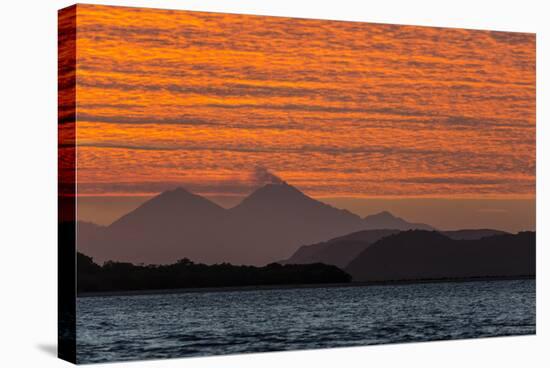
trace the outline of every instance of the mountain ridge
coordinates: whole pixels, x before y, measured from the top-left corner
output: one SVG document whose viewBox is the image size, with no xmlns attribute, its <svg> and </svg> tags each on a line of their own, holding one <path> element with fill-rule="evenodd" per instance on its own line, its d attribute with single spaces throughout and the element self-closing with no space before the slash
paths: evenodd
<svg viewBox="0 0 550 368">
<path fill-rule="evenodd" d="M 137 263 L 169 263 L 185 256 L 205 263 L 228 262 L 235 264 L 265 264 L 288 257 L 302 244 L 318 242 L 361 229 L 365 224 L 360 217 L 346 210 L 338 209 L 310 197 L 291 185 L 283 182 L 263 185 L 250 194 L 238 205 L 227 210 L 203 197 L 192 193 L 180 187 L 157 195 L 104 228 L 101 235 L 90 241 L 82 238 L 83 250 L 99 261 L 113 260 Z"/>
<path fill-rule="evenodd" d="M 411 223 L 407 221 L 400 217 L 395 216 L 388 211 L 381 211 L 381 212 L 374 214 L 369 215 L 364 217 L 363 220 L 368 223 L 366 230 L 383 229 L 412 230 L 410 229 L 431 230 L 437 230 L 432 226 L 427 224 L 421 223 Z"/>
</svg>

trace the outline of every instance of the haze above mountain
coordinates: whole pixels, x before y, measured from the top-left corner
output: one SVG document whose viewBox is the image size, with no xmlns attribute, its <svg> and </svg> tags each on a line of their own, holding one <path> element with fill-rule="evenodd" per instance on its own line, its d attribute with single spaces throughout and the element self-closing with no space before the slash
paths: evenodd
<svg viewBox="0 0 550 368">
<path fill-rule="evenodd" d="M 191 193 L 181 187 L 161 193 L 106 227 L 98 227 L 79 222 L 78 250 L 92 256 L 98 262 L 112 260 L 151 264 L 164 264 L 173 262 L 180 258 L 186 257 L 198 262 L 209 263 L 229 262 L 235 264 L 246 264 L 261 265 L 287 258 L 301 245 L 316 243 L 365 229 L 393 229 L 397 230 L 420 229 L 433 229 L 430 225 L 410 223 L 387 212 L 369 216 L 363 219 L 347 210 L 338 209 L 309 197 L 294 187 L 284 182 L 265 184 L 245 198 L 240 204 L 230 209 L 225 209 L 205 198 Z"/>
</svg>

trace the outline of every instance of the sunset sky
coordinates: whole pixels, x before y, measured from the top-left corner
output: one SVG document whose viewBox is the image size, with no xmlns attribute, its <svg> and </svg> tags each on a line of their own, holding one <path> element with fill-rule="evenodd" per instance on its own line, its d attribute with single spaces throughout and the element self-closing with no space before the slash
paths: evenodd
<svg viewBox="0 0 550 368">
<path fill-rule="evenodd" d="M 262 183 L 263 170 L 269 170 L 314 198 L 332 198 L 345 207 L 339 198 L 356 199 L 360 204 L 370 200 L 428 199 L 482 201 L 493 200 L 529 203 L 534 227 L 535 165 L 535 34 L 528 34 L 405 26 L 131 8 L 79 5 L 77 9 L 77 167 L 79 196 L 95 198 L 147 197 L 179 185 L 213 199 L 241 198 Z"/>
</svg>

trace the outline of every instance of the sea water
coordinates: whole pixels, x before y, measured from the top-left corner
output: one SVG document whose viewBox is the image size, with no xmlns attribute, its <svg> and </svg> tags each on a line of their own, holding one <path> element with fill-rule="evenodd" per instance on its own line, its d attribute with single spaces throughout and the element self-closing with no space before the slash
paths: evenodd
<svg viewBox="0 0 550 368">
<path fill-rule="evenodd" d="M 198 356 L 255 352 L 321 348 L 498 336 L 535 334 L 535 280 L 513 280 L 509 281 L 486 281 L 397 285 L 233 291 L 215 291 L 172 294 L 93 297 L 77 298 L 77 359 L 78 363 Z"/>
</svg>

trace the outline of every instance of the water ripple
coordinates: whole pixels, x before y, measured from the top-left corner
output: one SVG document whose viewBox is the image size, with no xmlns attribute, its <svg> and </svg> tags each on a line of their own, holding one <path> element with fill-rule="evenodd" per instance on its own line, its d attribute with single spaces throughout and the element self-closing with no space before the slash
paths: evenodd
<svg viewBox="0 0 550 368">
<path fill-rule="evenodd" d="M 515 281 L 503 281 L 330 288 L 265 290 L 233 292 L 214 292 L 156 295 L 78 298 L 77 334 L 78 362 L 83 363 L 192 356 L 366 345 L 404 342 L 531 334 L 535 334 L 535 280 L 519 280 Z"/>
</svg>

